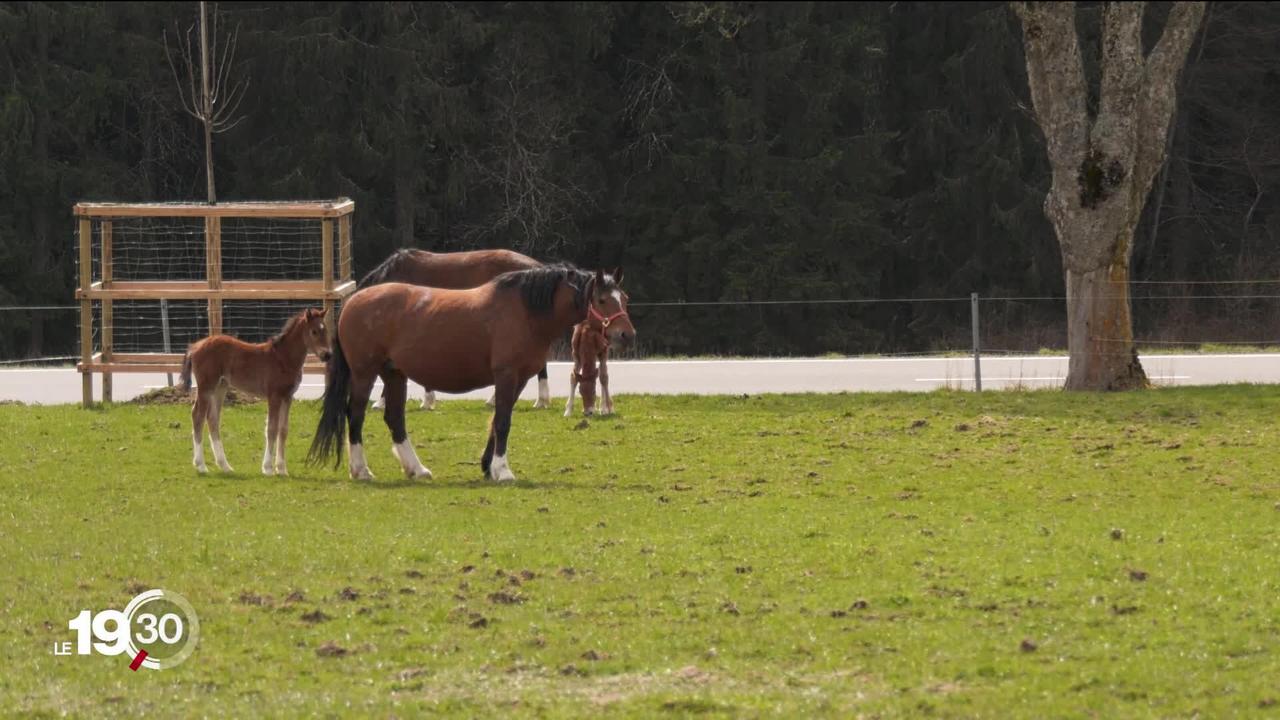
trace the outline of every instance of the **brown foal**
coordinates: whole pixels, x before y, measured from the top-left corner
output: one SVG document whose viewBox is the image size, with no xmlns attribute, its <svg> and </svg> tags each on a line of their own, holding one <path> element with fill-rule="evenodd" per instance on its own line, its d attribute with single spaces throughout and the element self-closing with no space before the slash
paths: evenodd
<svg viewBox="0 0 1280 720">
<path fill-rule="evenodd" d="M 594 414 L 596 378 L 600 381 L 602 400 L 602 414 L 613 414 L 614 408 L 610 393 L 607 361 L 612 339 L 621 339 L 627 343 L 636 334 L 626 309 L 629 296 L 621 289 L 622 277 L 622 268 L 616 268 L 611 275 L 604 275 L 600 282 L 609 284 L 617 294 L 617 311 L 607 315 L 605 305 L 593 303 L 589 309 L 587 318 L 575 326 L 571 341 L 571 348 L 574 366 L 571 372 L 569 393 L 565 408 L 564 417 L 571 417 L 573 409 L 575 389 L 581 390 L 584 416 Z"/>
<path fill-rule="evenodd" d="M 194 465 L 200 474 L 208 471 L 203 455 L 203 424 L 208 421 L 210 439 L 217 466 L 226 473 L 234 471 L 225 457 L 220 434 L 220 418 L 223 401 L 228 388 L 232 387 L 267 399 L 266 445 L 261 468 L 264 474 L 288 475 L 285 453 L 290 407 L 302 376 L 302 367 L 309 350 L 326 362 L 331 355 L 329 334 L 325 322 L 326 310 L 308 308 L 290 319 L 278 335 L 263 343 L 251 344 L 227 335 L 214 335 L 191 344 L 184 358 L 180 388 L 189 392 L 193 375 L 197 385 L 197 396 L 192 410 Z"/>
</svg>

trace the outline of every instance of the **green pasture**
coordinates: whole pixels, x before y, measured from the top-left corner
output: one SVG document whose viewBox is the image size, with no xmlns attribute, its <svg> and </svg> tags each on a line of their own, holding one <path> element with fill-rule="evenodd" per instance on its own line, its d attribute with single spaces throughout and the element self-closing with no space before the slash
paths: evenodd
<svg viewBox="0 0 1280 720">
<path fill-rule="evenodd" d="M 618 416 L 586 422 L 520 403 L 512 424 L 510 460 L 519 482 L 504 487 L 482 480 L 478 464 L 489 417 L 482 403 L 455 401 L 409 415 L 410 434 L 435 480 L 409 483 L 398 475 L 386 428 L 375 412 L 365 432 L 374 483 L 352 483 L 344 471 L 302 463 L 317 416 L 316 402 L 297 403 L 291 424 L 290 477 L 261 477 L 263 404 L 226 409 L 223 434 L 235 474 L 196 475 L 190 464 L 189 409 L 183 406 L 0 407 L 0 635 L 4 640 L 0 714 L 42 717 L 536 716 L 541 717 L 1219 717 L 1280 712 L 1280 387 L 1232 386 L 1101 395 L 1040 392 L 617 398 Z M 81 610 L 120 609 L 138 592 L 155 586 L 182 593 L 199 613 L 203 635 L 193 657 L 175 670 L 131 672 L 125 657 L 54 656 L 53 643 L 73 639 L 66 623 Z"/>
</svg>

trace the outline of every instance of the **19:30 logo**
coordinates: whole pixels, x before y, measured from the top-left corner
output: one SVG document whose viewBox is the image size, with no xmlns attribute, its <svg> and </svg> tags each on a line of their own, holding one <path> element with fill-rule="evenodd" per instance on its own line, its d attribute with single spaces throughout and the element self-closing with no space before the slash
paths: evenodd
<svg viewBox="0 0 1280 720">
<path fill-rule="evenodd" d="M 187 659 L 194 651 L 199 635 L 199 620 L 191 604 L 179 594 L 161 589 L 153 589 L 139 594 L 131 600 L 124 610 L 107 610 L 96 613 L 84 609 L 68 623 L 68 628 L 76 633 L 74 655 L 99 654 L 109 656 L 127 655 L 131 660 L 129 667 L 135 671 L 142 667 L 158 670 L 173 668 Z M 55 645 L 54 653 L 60 655 L 73 655 L 70 642 Z"/>
</svg>

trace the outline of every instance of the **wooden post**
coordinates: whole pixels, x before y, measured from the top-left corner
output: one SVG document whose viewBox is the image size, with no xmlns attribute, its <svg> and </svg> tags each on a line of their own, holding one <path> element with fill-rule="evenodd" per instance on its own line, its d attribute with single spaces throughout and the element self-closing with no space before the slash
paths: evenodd
<svg viewBox="0 0 1280 720">
<path fill-rule="evenodd" d="M 82 291 L 88 290 L 91 284 L 92 270 L 91 262 L 92 224 L 90 219 L 82 217 L 79 222 L 79 284 Z M 81 358 L 82 364 L 86 366 L 92 362 L 92 301 L 86 297 L 81 299 L 81 326 L 80 330 Z M 92 386 L 92 374 L 87 369 L 82 371 L 82 401 L 85 408 L 91 406 L 93 401 Z"/>
<path fill-rule="evenodd" d="M 352 260 L 351 256 L 352 248 L 351 228 L 352 217 L 349 213 L 339 218 L 339 279 L 344 282 L 352 279 Z"/>
<path fill-rule="evenodd" d="M 322 267 L 323 279 L 322 288 L 326 296 L 323 302 L 323 308 L 328 313 L 327 317 L 331 318 L 334 305 L 333 301 L 328 296 L 334 285 L 333 226 L 333 220 L 325 217 L 322 221 Z M 334 325 L 330 319 L 330 328 Z"/>
<path fill-rule="evenodd" d="M 974 363 L 974 378 L 976 391 L 982 392 L 982 382 L 980 358 L 981 357 L 980 344 L 980 335 L 979 296 L 977 292 L 971 293 L 971 318 L 972 344 Z"/>
<path fill-rule="evenodd" d="M 104 219 L 101 223 L 101 270 L 102 288 L 110 289 L 113 279 L 112 238 L 112 222 Z M 102 303 L 101 335 L 102 361 L 109 364 L 112 360 L 113 340 L 113 300 L 104 297 Z M 113 393 L 113 381 L 111 372 L 105 371 L 102 376 L 102 399 L 104 403 L 111 402 Z"/>
<path fill-rule="evenodd" d="M 221 246 L 220 217 L 210 215 L 205 217 L 206 260 L 207 266 L 206 271 L 209 290 L 220 290 L 222 286 L 221 263 Z M 208 300 L 209 335 L 221 334 L 223 327 L 222 302 L 221 297 L 215 297 Z"/>
</svg>

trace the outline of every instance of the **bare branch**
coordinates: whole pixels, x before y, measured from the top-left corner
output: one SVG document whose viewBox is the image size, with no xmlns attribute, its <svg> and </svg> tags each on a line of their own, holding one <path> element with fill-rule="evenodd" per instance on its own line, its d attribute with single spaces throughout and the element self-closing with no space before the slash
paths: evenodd
<svg viewBox="0 0 1280 720">
<path fill-rule="evenodd" d="M 1086 102 L 1087 90 L 1074 20 L 1075 10 L 1074 3 L 1060 2 L 1043 2 L 1030 5 L 1024 2 L 1015 2 L 1012 7 L 1022 23 L 1030 89 L 1034 108 L 1045 137 L 1050 160 L 1054 170 L 1054 184 L 1064 188 L 1073 185 L 1076 173 L 1086 154 L 1088 121 Z"/>
<path fill-rule="evenodd" d="M 1108 158 L 1120 160 L 1125 167 L 1131 167 L 1136 148 L 1137 118 L 1137 104 L 1143 76 L 1142 20 L 1145 2 L 1109 2 L 1103 9 L 1102 74 L 1099 112 L 1091 134 L 1091 146 Z"/>
<path fill-rule="evenodd" d="M 199 119 L 199 114 L 189 105 L 186 94 L 182 92 L 182 84 L 179 78 L 178 71 L 167 43 L 167 32 L 163 32 L 162 37 L 167 59 L 169 63 L 175 82 L 179 91 L 179 97 L 184 111 L 194 118 Z"/>
<path fill-rule="evenodd" d="M 1206 8 L 1206 2 L 1177 2 L 1171 10 L 1161 38 L 1145 62 L 1145 80 L 1141 94 L 1139 126 L 1153 135 L 1139 144 L 1136 172 L 1142 187 L 1148 187 L 1159 167 L 1166 136 L 1169 130 L 1169 119 L 1176 104 L 1177 81 L 1198 30 Z"/>
</svg>

